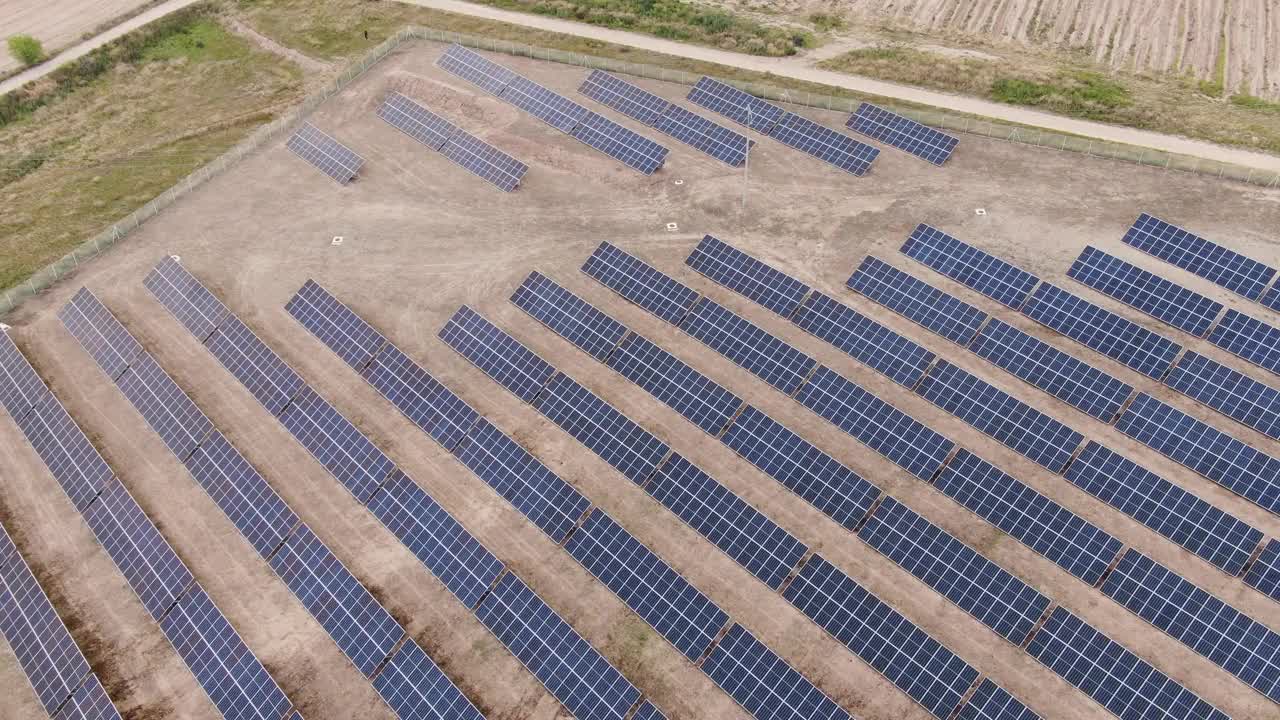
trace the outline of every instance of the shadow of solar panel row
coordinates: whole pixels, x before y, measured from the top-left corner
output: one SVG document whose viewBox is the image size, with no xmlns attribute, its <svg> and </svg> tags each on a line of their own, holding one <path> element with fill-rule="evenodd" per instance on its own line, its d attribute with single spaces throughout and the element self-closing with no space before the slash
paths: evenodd
<svg viewBox="0 0 1280 720">
<path fill-rule="evenodd" d="M 968 345 L 987 316 L 984 312 L 905 273 L 872 256 L 868 256 L 846 283 L 847 287 L 857 292 L 945 338 L 963 346 Z"/>
<path fill-rule="evenodd" d="M 583 272 L 648 312 L 669 323 L 678 325 L 699 298 L 699 294 L 695 291 L 606 241 L 601 243 L 582 267 Z"/>
<path fill-rule="evenodd" d="M 937 166 L 944 164 L 958 144 L 958 138 L 943 133 L 915 121 L 864 101 L 846 122 L 846 127 L 919 157 Z"/>
<path fill-rule="evenodd" d="M 924 398 L 1024 456 L 1056 473 L 1060 473 L 1084 439 L 1082 434 L 983 380 L 946 361 L 939 361 L 915 390 Z"/>
<path fill-rule="evenodd" d="M 709 299 L 703 297 L 679 325 L 682 330 L 788 396 L 793 394 L 801 387 L 816 365 L 816 360 L 783 340 Z"/>
<path fill-rule="evenodd" d="M 797 326 L 900 384 L 910 388 L 916 385 L 935 358 L 933 354 L 915 342 L 826 295 L 815 290 L 792 318 Z"/>
<path fill-rule="evenodd" d="M 1280 603 L 1280 540 L 1271 539 L 1245 576 L 1245 582 Z"/>
<path fill-rule="evenodd" d="M 524 402 L 532 404 L 555 371 L 554 367 L 488 321 L 465 304 L 447 322 L 438 335 L 443 341 Z"/>
<path fill-rule="evenodd" d="M 526 165 L 458 127 L 397 92 L 392 92 L 377 113 L 379 117 L 411 137 L 506 192 L 511 192 L 517 187 L 528 169 Z"/>
<path fill-rule="evenodd" d="M 1030 654 L 1068 682 L 1082 691 L 1119 718 L 1167 718 L 1171 720 L 1229 720 L 1229 717 L 1062 607 L 1057 607 L 1043 626 L 1033 637 L 1027 649 Z"/>
<path fill-rule="evenodd" d="M 1252 300 L 1258 300 L 1267 284 L 1278 272 L 1274 269 L 1143 212 L 1126 233 L 1122 240 L 1127 244 Z"/>
<path fill-rule="evenodd" d="M 886 498 L 858 532 L 859 538 L 906 570 L 1001 636 L 1020 647 L 1051 602 L 1048 598 L 893 498 Z"/>
<path fill-rule="evenodd" d="M 1038 277 L 1006 262 L 931 226 L 920 223 L 899 251 L 940 273 L 1014 310 L 1021 308 L 1032 291 L 1040 281 Z"/>
<path fill-rule="evenodd" d="M 485 58 L 472 50 L 456 44 L 451 44 L 436 62 L 439 67 L 479 87 L 496 96 L 513 80 L 518 77 L 516 73 Z"/>
<path fill-rule="evenodd" d="M 1168 386 L 1273 439 L 1280 439 L 1280 391 L 1204 356 L 1188 351 L 1182 356 L 1165 381 Z"/>
<path fill-rule="evenodd" d="M 946 466 L 934 484 L 938 489 L 977 515 L 1090 585 L 1096 585 L 1123 547 L 1121 542 L 1104 531 L 970 452 L 962 449 Z"/>
<path fill-rule="evenodd" d="M 1253 448 L 1199 420 L 1143 393 L 1130 406 L 1117 422 L 1117 429 L 1240 496 L 1273 513 L 1280 514 L 1280 460 Z"/>
<path fill-rule="evenodd" d="M 304 122 L 299 128 L 286 142 L 286 147 L 292 152 L 344 186 L 352 181 L 358 173 L 364 162 L 363 158 L 316 127 L 309 122 Z"/>
<path fill-rule="evenodd" d="M 1070 482 L 1233 576 L 1238 576 L 1262 539 L 1262 532 L 1100 444 L 1091 441 L 1068 468 L 1065 477 Z"/>
<path fill-rule="evenodd" d="M 1041 720 L 1039 716 L 989 679 L 984 678 L 968 701 L 961 708 L 955 720 Z"/>
<path fill-rule="evenodd" d="M 626 326 L 610 317 L 540 273 L 533 270 L 510 298 L 512 303 L 562 337 L 600 361 L 605 362 L 629 330 Z"/>
<path fill-rule="evenodd" d="M 759 720 L 852 720 L 852 716 L 741 626 L 735 624 L 715 647 L 700 668 L 718 685 Z"/>
<path fill-rule="evenodd" d="M 1068 271 L 1069 277 L 1165 323 L 1198 337 L 1204 337 L 1223 309 L 1221 304 L 1091 246 L 1087 246 Z"/>
<path fill-rule="evenodd" d="M 71 697 L 67 699 L 58 712 L 50 717 L 54 720 L 117 720 L 121 717 L 96 675 L 89 675 Z M 294 713 L 298 720 L 302 720 L 301 715 Z"/>
<path fill-rule="evenodd" d="M 87 287 L 82 287 L 58 313 L 58 317 L 69 332 L 74 336 L 112 381 L 116 380 L 143 350 L 134 338 L 105 307 Z"/>
<path fill-rule="evenodd" d="M 791 318 L 803 302 L 810 290 L 809 286 L 769 266 L 710 235 L 706 235 L 685 261 L 688 266 L 719 284 L 740 294 L 785 318 Z"/>
<path fill-rule="evenodd" d="M 1214 329 L 1209 338 L 1210 342 L 1253 364 L 1280 375 L 1280 327 L 1273 326 L 1230 308 Z"/>
<path fill-rule="evenodd" d="M 1158 381 L 1165 376 L 1181 348 L 1171 341 L 1115 314 L 1048 283 L 1041 283 L 1022 311 L 1027 317 L 1127 366 Z"/>
<path fill-rule="evenodd" d="M 649 176 L 662 166 L 669 151 L 667 148 L 595 112 L 587 112 L 569 133 L 574 138 L 621 161 L 627 165 Z"/>
<path fill-rule="evenodd" d="M 1222 668 L 1273 701 L 1280 702 L 1280 635 L 1137 551 L 1129 550 L 1104 583 L 1102 591 L 1132 612 Z"/>
</svg>

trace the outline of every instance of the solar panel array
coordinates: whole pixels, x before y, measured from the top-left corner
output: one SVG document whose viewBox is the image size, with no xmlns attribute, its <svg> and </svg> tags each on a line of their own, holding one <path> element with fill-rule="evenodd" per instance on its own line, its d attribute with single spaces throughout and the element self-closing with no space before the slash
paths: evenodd
<svg viewBox="0 0 1280 720">
<path fill-rule="evenodd" d="M 117 720 L 121 717 L 115 707 L 98 677 L 90 674 L 81 686 L 63 705 L 56 715 L 52 716 L 55 720 Z M 301 715 L 295 711 L 290 720 L 295 717 L 301 720 Z"/>
<path fill-rule="evenodd" d="M 286 142 L 286 147 L 292 152 L 316 167 L 342 185 L 346 185 L 354 179 L 364 163 L 364 159 L 326 133 L 320 130 L 309 122 L 304 122 L 301 126 Z"/>
<path fill-rule="evenodd" d="M 946 134 L 870 103 L 863 102 L 846 122 L 846 127 L 919 157 L 935 165 L 941 166 L 951 155 L 958 143 L 958 138 Z"/>
<path fill-rule="evenodd" d="M 1039 281 L 1038 277 L 926 224 L 920 223 L 899 251 L 940 273 L 985 295 L 1015 310 L 1020 308 Z"/>
<path fill-rule="evenodd" d="M 1245 582 L 1275 600 L 1280 601 L 1280 539 L 1271 539 L 1245 575 Z"/>
<path fill-rule="evenodd" d="M 633 333 L 627 337 L 607 362 L 610 367 L 710 435 L 717 436 L 730 422 L 743 403 L 739 397 L 683 362 L 673 355 L 640 335 Z"/>
<path fill-rule="evenodd" d="M 791 395 L 803 385 L 816 364 L 816 360 L 729 310 L 707 298 L 702 298 L 680 324 L 681 329 L 787 395 Z"/>
<path fill-rule="evenodd" d="M 890 379 L 909 388 L 917 384 L 935 358 L 934 354 L 908 338 L 822 293 L 814 291 L 791 319 L 797 326 L 885 375 Z"/>
<path fill-rule="evenodd" d="M 1146 213 L 1142 213 L 1122 239 L 1127 244 L 1224 287 L 1251 300 L 1258 300 L 1266 286 L 1278 272 L 1274 269 Z"/>
<path fill-rule="evenodd" d="M 1039 716 L 989 679 L 984 679 L 961 709 L 955 720 L 1040 720 Z"/>
<path fill-rule="evenodd" d="M 1165 381 L 1168 386 L 1273 439 L 1280 439 L 1280 391 L 1198 353 L 1186 351 Z"/>
<path fill-rule="evenodd" d="M 960 345 L 968 345 L 987 316 L 982 311 L 932 287 L 872 256 L 868 256 L 846 283 L 849 288 Z"/>
<path fill-rule="evenodd" d="M 1251 363 L 1280 375 L 1280 327 L 1273 326 L 1230 308 L 1210 334 L 1209 341 Z"/>
<path fill-rule="evenodd" d="M 689 101 L 724 116 L 737 123 L 767 135 L 780 120 L 786 111 L 776 105 L 755 97 L 728 84 L 704 76 L 693 87 L 687 97 Z"/>
<path fill-rule="evenodd" d="M 1091 246 L 1087 246 L 1073 264 L 1068 276 L 1172 326 L 1198 337 L 1205 336 L 1223 308 L 1222 304 L 1187 289 Z"/>
<path fill-rule="evenodd" d="M 715 682 L 755 717 L 764 720 L 853 720 L 852 716 L 741 626 L 735 624 L 715 646 L 700 668 Z"/>
<path fill-rule="evenodd" d="M 518 77 L 516 73 L 460 45 L 451 44 L 436 62 L 439 67 L 478 86 L 497 97 L 512 80 Z"/>
<path fill-rule="evenodd" d="M 582 267 L 583 272 L 633 303 L 669 323 L 678 325 L 700 297 L 697 292 L 606 241 L 601 243 Z"/>
<path fill-rule="evenodd" d="M 807 285 L 765 264 L 710 235 L 706 235 L 685 261 L 689 267 L 718 283 L 748 298 L 785 318 L 791 318 L 804 301 L 810 290 Z"/>
<path fill-rule="evenodd" d="M 1280 284 L 1274 284 L 1267 290 L 1259 301 L 1263 305 L 1280 313 Z"/>
<path fill-rule="evenodd" d="M 463 306 L 451 317 L 439 334 L 442 340 L 523 401 L 532 404 L 555 371 L 551 365 L 493 325 L 469 307 Z"/>
</svg>

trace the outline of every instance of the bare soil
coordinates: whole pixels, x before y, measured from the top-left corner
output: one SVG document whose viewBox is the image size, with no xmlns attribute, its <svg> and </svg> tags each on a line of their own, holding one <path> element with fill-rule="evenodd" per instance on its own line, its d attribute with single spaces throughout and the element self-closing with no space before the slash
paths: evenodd
<svg viewBox="0 0 1280 720">
<path fill-rule="evenodd" d="M 85 33 L 95 30 L 103 23 L 128 13 L 147 4 L 147 0 L 8 0 L 0 5 L 0 41 L 12 34 L 30 34 L 42 42 L 48 53 L 78 42 Z M 0 48 L 0 73 L 18 67 L 18 63 L 8 53 L 6 48 Z"/>
</svg>

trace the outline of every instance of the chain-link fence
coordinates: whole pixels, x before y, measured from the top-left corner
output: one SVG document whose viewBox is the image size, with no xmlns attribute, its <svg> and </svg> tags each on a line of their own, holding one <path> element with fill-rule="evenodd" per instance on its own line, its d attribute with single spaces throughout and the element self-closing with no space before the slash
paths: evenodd
<svg viewBox="0 0 1280 720">
<path fill-rule="evenodd" d="M 406 27 L 351 64 L 323 89 L 306 97 L 296 108 L 260 128 L 218 158 L 184 178 L 140 208 L 3 294 L 0 304 L 0 318 L 24 299 L 40 292 L 119 241 L 162 210 L 272 140 L 287 133 L 316 108 L 408 40 L 418 39 L 458 44 L 484 50 L 693 86 L 701 75 L 646 64 L 634 63 L 423 27 Z M 883 98 L 874 98 L 877 103 L 929 126 L 1006 141 L 1088 155 L 1170 170 L 1202 174 L 1269 187 L 1280 186 L 1280 174 L 1220 162 L 1034 129 L 940 111 L 901 106 Z M 724 80 L 756 96 L 782 102 L 852 113 L 863 100 L 855 94 L 841 97 L 788 89 L 769 84 Z"/>
</svg>

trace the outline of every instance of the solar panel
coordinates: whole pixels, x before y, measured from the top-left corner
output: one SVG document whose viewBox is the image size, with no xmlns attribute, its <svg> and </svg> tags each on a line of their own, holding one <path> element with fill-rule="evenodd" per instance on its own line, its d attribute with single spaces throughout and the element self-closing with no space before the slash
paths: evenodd
<svg viewBox="0 0 1280 720">
<path fill-rule="evenodd" d="M 588 109 L 522 76 L 515 75 L 501 92 L 501 98 L 533 115 L 562 132 L 569 133 L 590 113 Z"/>
<path fill-rule="evenodd" d="M 1205 336 L 1223 308 L 1220 303 L 1182 287 L 1091 246 L 1087 246 L 1074 263 L 1068 274 L 1072 278 L 1168 324 L 1198 337 Z"/>
<path fill-rule="evenodd" d="M 649 701 L 645 701 L 632 717 L 632 720 L 666 720 L 665 716 Z"/>
<path fill-rule="evenodd" d="M 803 302 L 810 288 L 801 282 L 710 235 L 706 235 L 685 261 L 689 267 L 718 283 L 748 298 L 785 318 L 790 318 Z"/>
<path fill-rule="evenodd" d="M 114 475 L 111 470 L 56 397 L 49 393 L 32 410 L 17 423 L 35 450 L 77 509 L 83 512 Z"/>
<path fill-rule="evenodd" d="M 669 149 L 595 112 L 587 112 L 571 130 L 570 135 L 576 139 L 619 160 L 624 164 L 649 176 L 662 166 Z"/>
<path fill-rule="evenodd" d="M 1268 324 L 1243 314 L 1233 309 L 1229 309 L 1210 335 L 1208 341 L 1252 363 L 1280 375 L 1280 328 Z"/>
<path fill-rule="evenodd" d="M 816 360 L 774 335 L 709 299 L 702 298 L 680 324 L 681 329 L 787 395 L 793 394 L 804 382 L 816 364 Z"/>
<path fill-rule="evenodd" d="M 709 434 L 718 435 L 742 405 L 742 399 L 642 336 L 631 333 L 607 361 L 609 366 Z"/>
<path fill-rule="evenodd" d="M 1133 391 L 1132 386 L 996 318 L 992 318 L 982 329 L 969 348 L 976 354 L 1033 386 L 1106 423 L 1111 423 Z"/>
<path fill-rule="evenodd" d="M 1122 239 L 1125 243 L 1250 299 L 1257 300 L 1266 285 L 1276 274 L 1276 270 L 1150 215 L 1143 212 Z"/>
<path fill-rule="evenodd" d="M 821 511 L 849 530 L 854 530 L 880 493 L 879 489 L 836 460 L 754 407 L 747 406 L 723 436 L 723 442 L 741 456 Z"/>
<path fill-rule="evenodd" d="M 377 116 L 410 137 L 433 150 L 439 151 L 445 143 L 458 128 L 450 122 L 396 91 L 392 91 L 387 96 L 384 102 L 377 110 Z"/>
<path fill-rule="evenodd" d="M 172 256 L 167 256 L 149 272 L 144 281 L 144 285 L 162 305 L 166 308 L 202 343 L 230 314 L 229 310 Z"/>
<path fill-rule="evenodd" d="M 484 720 L 484 716 L 418 645 L 415 641 L 409 640 L 395 654 L 373 681 L 375 689 L 402 720 L 445 718 L 460 720 Z"/>
<path fill-rule="evenodd" d="M 1259 591 L 1280 602 L 1280 540 L 1271 539 L 1245 576 L 1245 582 Z"/>
<path fill-rule="evenodd" d="M 942 465 L 954 446 L 953 442 L 825 366 L 820 366 L 796 397 L 797 401 L 917 477 L 928 482 Z"/>
<path fill-rule="evenodd" d="M 450 318 L 438 335 L 444 342 L 526 403 L 532 404 L 554 372 L 551 365 L 470 308 L 464 305 Z"/>
<path fill-rule="evenodd" d="M 353 180 L 364 163 L 364 159 L 342 144 L 310 123 L 305 121 L 295 134 L 287 140 L 286 147 L 300 157 L 313 165 L 344 186 Z"/>
<path fill-rule="evenodd" d="M 404 630 L 390 614 L 324 544 L 306 524 L 298 527 L 270 559 L 271 567 L 331 637 L 358 670 L 367 678 L 372 676 L 404 636 Z"/>
<path fill-rule="evenodd" d="M 1229 720 L 1228 716 L 1213 707 L 1120 645 L 1085 623 L 1063 607 L 1057 607 L 1043 627 L 1036 633 L 1027 649 L 1032 656 L 1121 719 L 1157 717 L 1170 719 Z"/>
<path fill-rule="evenodd" d="M 305 328 L 326 345 L 355 370 L 361 371 L 386 342 L 385 337 L 314 281 L 309 279 L 286 304 L 285 309 Z"/>
<path fill-rule="evenodd" d="M 0 403 L 16 421 L 25 416 L 48 392 L 44 384 L 18 349 L 12 339 L 7 333 L 0 331 Z"/>
<path fill-rule="evenodd" d="M 1280 461 L 1144 393 L 1137 397 L 1116 423 L 1117 429 L 1198 473 L 1210 480 L 1274 513 L 1280 513 Z"/>
<path fill-rule="evenodd" d="M 273 415 L 278 416 L 305 385 L 301 377 L 259 339 L 238 317 L 230 315 L 205 342 L 210 353 Z"/>
<path fill-rule="evenodd" d="M 887 327 L 820 292 L 813 292 L 792 319 L 797 326 L 906 387 L 914 387 L 918 382 L 935 357 L 931 352 Z"/>
<path fill-rule="evenodd" d="M 1267 290 L 1259 301 L 1263 305 L 1273 310 L 1280 312 L 1280 285 L 1274 285 Z"/>
<path fill-rule="evenodd" d="M 826 127 L 794 113 L 785 112 L 768 132 L 769 136 L 782 143 L 811 155 L 856 176 L 863 176 L 870 168 L 879 153 L 879 149 Z"/>
<path fill-rule="evenodd" d="M 852 716 L 739 624 L 734 624 L 699 668 L 758 720 L 852 720 Z"/>
<path fill-rule="evenodd" d="M 606 241 L 601 243 L 582 267 L 582 271 L 610 289 L 661 319 L 677 325 L 698 298 L 698 293 Z"/>
<path fill-rule="evenodd" d="M 562 541 L 590 506 L 590 502 L 579 492 L 485 419 L 481 417 L 455 452 L 461 462 L 556 542 Z"/>
<path fill-rule="evenodd" d="M 960 283 L 1015 310 L 1021 307 L 1039 281 L 1038 277 L 1006 262 L 933 227 L 922 223 L 917 226 L 900 250 L 903 254 Z"/>
<path fill-rule="evenodd" d="M 513 573 L 506 573 L 476 611 L 477 617 L 565 707 L 574 717 L 584 720 L 609 719 L 622 720 L 640 697 L 640 691 L 549 607 Z"/>
<path fill-rule="evenodd" d="M 186 460 L 185 465 L 194 478 L 263 557 L 269 557 L 299 520 L 292 510 L 219 431 L 214 430 Z"/>
<path fill-rule="evenodd" d="M 939 361 L 915 390 L 921 396 L 1031 460 L 1055 472 L 1061 472 L 1083 440 L 1082 434 L 972 374 L 946 361 Z"/>
<path fill-rule="evenodd" d="M 162 368 L 148 352 L 143 351 L 134 360 L 124 374 L 116 380 L 120 389 L 179 461 L 185 460 L 196 447 L 213 429 L 212 423 Z"/>
<path fill-rule="evenodd" d="M 927 520 L 892 498 L 886 498 L 858 532 L 859 538 L 906 570 L 1007 640 L 1019 646 L 1024 642 L 1050 603 L 1048 598 Z"/>
<path fill-rule="evenodd" d="M 873 595 L 822 557 L 814 555 L 782 593 L 787 600 L 860 658 L 940 720 L 948 718 L 978 676 L 978 672 L 891 607 Z"/>
<path fill-rule="evenodd" d="M 846 283 L 849 288 L 894 311 L 951 341 L 963 346 L 968 345 L 987 316 L 984 312 L 905 273 L 872 256 L 868 256 Z"/>
<path fill-rule="evenodd" d="M 962 448 L 946 466 L 934 484 L 939 490 L 994 526 L 1000 529 L 1090 585 L 1095 585 L 1123 547 L 1120 541 L 972 453 Z"/>
<path fill-rule="evenodd" d="M 460 45 L 451 44 L 437 61 L 437 65 L 443 69 L 476 85 L 494 95 L 500 95 L 502 91 L 517 75 L 513 72 Z"/>
<path fill-rule="evenodd" d="M 695 663 L 729 620 L 729 616 L 659 557 L 602 511 L 596 510 L 590 514 L 581 528 L 571 536 L 565 548 L 581 564 L 687 658 Z"/>
<path fill-rule="evenodd" d="M 83 286 L 57 314 L 63 324 L 111 379 L 115 380 L 143 349 L 124 327 L 96 297 L 91 291 Z"/>
<path fill-rule="evenodd" d="M 764 101 L 725 83 L 704 76 L 692 88 L 687 97 L 690 102 L 727 117 L 735 122 L 762 133 L 767 134 L 786 112 L 780 107 Z"/>
<path fill-rule="evenodd" d="M 1041 720 L 1039 716 L 989 679 L 984 678 L 974 693 L 960 709 L 955 720 Z"/>
<path fill-rule="evenodd" d="M 940 132 L 922 124 L 864 101 L 846 122 L 846 127 L 917 156 L 939 167 L 946 162 L 959 142 L 958 138 Z"/>
<path fill-rule="evenodd" d="M 535 270 L 524 281 L 511 297 L 511 302 L 547 327 L 601 362 L 605 362 L 617 345 L 628 332 L 628 328 Z"/>
<path fill-rule="evenodd" d="M 744 136 L 673 103 L 654 124 L 654 128 L 696 149 L 733 167 L 742 167 L 747 160 L 748 154 L 753 142 Z"/>
<path fill-rule="evenodd" d="M 416 425 L 448 450 L 452 450 L 466 434 L 479 416 L 477 412 L 396 347 L 388 343 L 378 354 L 363 373 L 366 380 Z"/>
<path fill-rule="evenodd" d="M 1165 381 L 1170 387 L 1273 439 L 1280 439 L 1280 391 L 1195 352 L 1188 351 L 1180 359 Z"/>
<path fill-rule="evenodd" d="M 121 716 L 111 701 L 97 676 L 91 674 L 53 717 L 53 720 L 120 720 Z"/>
<path fill-rule="evenodd" d="M 620 112 L 647 125 L 653 126 L 671 105 L 668 101 L 644 90 L 615 76 L 600 70 L 593 70 L 579 88 L 579 92 L 604 105 Z"/>
<path fill-rule="evenodd" d="M 457 128 L 440 151 L 443 156 L 506 192 L 514 191 L 528 171 L 527 165 L 484 141 Z"/>
<path fill-rule="evenodd" d="M 1041 283 L 1022 312 L 1035 321 L 1068 337 L 1141 373 L 1158 380 L 1164 376 L 1181 348 L 1173 342 L 1134 323 L 1048 283 Z"/>
<path fill-rule="evenodd" d="M 668 445 L 642 428 L 612 406 L 564 374 L 557 374 L 547 386 L 547 390 L 537 403 L 538 410 L 633 482 L 643 484 L 670 451 Z"/>
<path fill-rule="evenodd" d="M 1224 512 L 1220 509 L 1096 442 L 1090 442 L 1067 470 L 1066 479 L 1079 487 L 1233 576 L 1239 575 L 1262 537 L 1261 531 Z"/>
<path fill-rule="evenodd" d="M 474 607 L 503 569 L 503 564 L 410 478 L 397 469 L 368 502 L 369 509 L 419 560 L 451 592 L 470 608 Z"/>
<path fill-rule="evenodd" d="M 777 590 L 808 549 L 804 544 L 709 475 L 678 454 L 673 454 L 659 469 L 644 490 L 771 588 Z"/>
<path fill-rule="evenodd" d="M 360 502 L 366 502 L 395 467 L 394 463 L 332 405 L 308 386 L 301 390 L 279 418 L 285 427 L 312 456 Z"/>
</svg>

